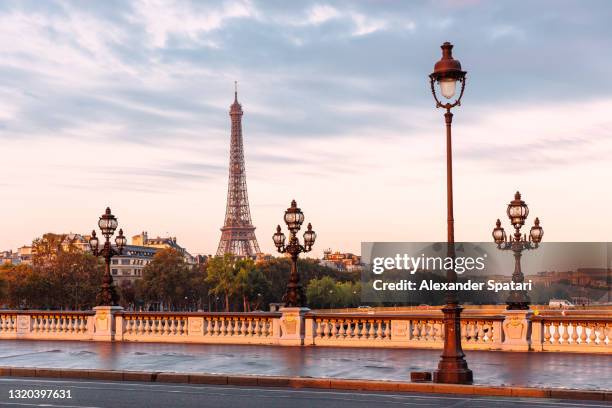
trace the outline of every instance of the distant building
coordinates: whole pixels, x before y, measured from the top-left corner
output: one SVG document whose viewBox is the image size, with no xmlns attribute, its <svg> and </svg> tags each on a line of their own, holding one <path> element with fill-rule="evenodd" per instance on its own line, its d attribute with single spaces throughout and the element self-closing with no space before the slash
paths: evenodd
<svg viewBox="0 0 612 408">
<path fill-rule="evenodd" d="M 150 247 L 134 245 L 126 245 L 123 250 L 122 254 L 114 256 L 111 261 L 111 272 L 115 284 L 120 285 L 123 281 L 127 280 L 133 283 L 137 279 L 141 278 L 144 267 L 150 263 L 159 249 L 154 247 Z"/>
<path fill-rule="evenodd" d="M 89 241 L 92 235 L 84 235 L 72 233 L 68 233 L 70 234 L 66 234 L 61 244 L 64 251 L 70 250 L 70 247 L 74 248 L 83 252 L 89 252 L 90 250 Z"/>
<path fill-rule="evenodd" d="M 0 264 L 8 264 L 17 265 L 21 263 L 21 260 L 19 256 L 18 252 L 14 252 L 11 250 L 7 250 L 9 251 L 1 251 L 0 254 Z"/>
<path fill-rule="evenodd" d="M 32 246 L 22 246 L 15 251 L 9 250 L 0 252 L 0 264 L 9 264 L 13 265 L 26 264 L 32 264 Z"/>
<path fill-rule="evenodd" d="M 140 234 L 132 237 L 132 246 L 141 246 L 150 248 L 165 249 L 171 248 L 177 251 L 183 255 L 187 263 L 192 264 L 197 264 L 197 258 L 188 253 L 186 249 L 177 244 L 177 237 L 163 237 L 149 238 L 148 233 L 145 231 Z"/>
<path fill-rule="evenodd" d="M 360 272 L 363 270 L 363 266 L 361 262 L 361 256 L 350 253 L 342 253 L 338 251 L 334 252 L 330 249 L 324 251 L 323 259 L 320 262 L 321 265 L 329 267 L 340 271 L 355 272 Z"/>
</svg>

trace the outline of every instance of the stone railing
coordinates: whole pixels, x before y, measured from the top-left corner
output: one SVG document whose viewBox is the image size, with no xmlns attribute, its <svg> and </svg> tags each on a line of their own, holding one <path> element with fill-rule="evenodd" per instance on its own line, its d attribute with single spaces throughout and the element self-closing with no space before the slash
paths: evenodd
<svg viewBox="0 0 612 408">
<path fill-rule="evenodd" d="M 353 313 L 310 313 L 306 314 L 305 344 L 321 346 L 378 347 L 442 348 L 444 338 L 444 326 L 441 312 L 428 311 L 424 313 L 403 313 L 391 314 L 377 313 L 373 314 Z M 463 345 L 467 349 L 501 349 L 503 336 L 502 331 L 502 322 L 506 318 L 502 315 L 478 314 L 479 315 L 463 314 L 461 324 L 461 336 Z"/>
<path fill-rule="evenodd" d="M 117 312 L 115 316 L 116 330 L 114 340 L 122 341 L 219 343 L 244 344 L 275 344 L 279 336 L 278 320 L 282 313 L 183 313 L 161 312 L 157 313 L 145 312 Z"/>
<path fill-rule="evenodd" d="M 536 351 L 569 351 L 590 353 L 595 352 L 612 353 L 612 315 L 604 316 L 600 314 L 581 312 L 583 313 L 547 314 L 532 317 L 532 333 L 531 337 L 532 349 Z"/>
<path fill-rule="evenodd" d="M 57 311 L 11 311 L 9 312 L 0 312 L 0 338 L 15 338 L 49 340 L 90 340 L 93 329 L 95 312 Z"/>
<path fill-rule="evenodd" d="M 439 349 L 443 347 L 444 329 L 442 312 L 434 310 L 383 312 L 379 311 L 340 313 L 294 308 L 281 309 L 281 312 L 264 312 L 242 313 L 128 312 L 118 307 L 98 307 L 88 312 L 54 311 L 0 311 L 0 339 L 72 340 L 229 344 L 403 348 L 420 348 Z M 466 309 L 461 316 L 461 338 L 465 350 L 554 351 L 594 353 L 612 353 L 612 314 L 608 311 L 578 311 L 572 312 L 546 311 L 536 315 L 531 311 L 508 311 L 496 309 Z"/>
</svg>

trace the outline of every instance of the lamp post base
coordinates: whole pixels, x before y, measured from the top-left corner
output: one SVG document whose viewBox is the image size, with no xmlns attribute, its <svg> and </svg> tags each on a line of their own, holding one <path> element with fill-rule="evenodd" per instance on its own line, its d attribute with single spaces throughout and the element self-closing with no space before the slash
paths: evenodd
<svg viewBox="0 0 612 408">
<path fill-rule="evenodd" d="M 453 359 L 448 361 L 448 367 L 440 368 L 433 373 L 433 382 L 437 383 L 460 384 L 473 384 L 473 371 L 467 368 L 467 364 L 464 359 L 458 360 Z M 441 361 L 439 365 L 442 365 L 446 362 Z M 460 367 L 465 364 L 464 368 Z"/>
<path fill-rule="evenodd" d="M 438 368 L 433 374 L 433 382 L 439 383 L 460 384 L 473 384 L 473 373 L 469 368 L 464 356 L 461 343 L 461 332 L 460 317 L 462 309 L 456 302 L 449 302 L 442 310 L 444 314 L 444 332 L 445 336 L 443 353 L 438 364 Z"/>
</svg>

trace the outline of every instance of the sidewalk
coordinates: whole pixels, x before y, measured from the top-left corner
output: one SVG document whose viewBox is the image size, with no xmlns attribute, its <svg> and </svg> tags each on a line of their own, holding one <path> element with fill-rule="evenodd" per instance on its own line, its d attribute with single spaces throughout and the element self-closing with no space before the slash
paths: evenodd
<svg viewBox="0 0 612 408">
<path fill-rule="evenodd" d="M 434 370 L 439 358 L 440 350 L 363 349 L 316 347 L 300 347 L 173 344 L 44 341 L 0 340 L 0 366 L 51 368 L 115 370 L 269 376 L 408 381 L 412 370 Z M 596 355 L 561 353 L 539 353 L 471 351 L 466 353 L 470 368 L 474 371 L 474 383 L 479 385 L 578 389 L 589 390 L 612 390 L 612 355 Z"/>
</svg>

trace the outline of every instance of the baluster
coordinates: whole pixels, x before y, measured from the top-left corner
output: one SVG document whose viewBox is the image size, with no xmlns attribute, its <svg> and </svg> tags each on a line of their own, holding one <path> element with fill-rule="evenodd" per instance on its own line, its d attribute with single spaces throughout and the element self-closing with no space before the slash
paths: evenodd
<svg viewBox="0 0 612 408">
<path fill-rule="evenodd" d="M 324 338 L 328 338 L 330 333 L 330 329 L 329 324 L 327 319 L 324 319 L 323 322 L 324 326 L 323 333 Z"/>
<path fill-rule="evenodd" d="M 383 334 L 385 339 L 389 340 L 390 339 L 391 331 L 390 332 L 391 321 L 385 321 L 385 327 L 384 332 Z"/>
<path fill-rule="evenodd" d="M 550 322 L 545 322 L 544 325 L 544 336 L 545 344 L 550 344 L 551 336 L 551 331 L 550 333 L 551 327 L 551 326 Z"/>
<path fill-rule="evenodd" d="M 416 321 L 411 320 L 410 322 L 412 329 L 412 338 L 418 340 L 419 340 L 419 333 L 418 322 Z"/>
<path fill-rule="evenodd" d="M 375 337 L 374 321 L 373 320 L 369 320 L 368 323 L 369 323 L 369 327 L 368 338 L 370 339 L 374 339 Z"/>
<path fill-rule="evenodd" d="M 345 324 L 347 323 L 347 320 L 342 319 L 341 321 L 340 319 L 339 326 L 338 337 L 342 339 L 344 339 L 346 336 Z"/>
<path fill-rule="evenodd" d="M 581 323 L 580 326 L 581 330 L 580 339 L 581 340 L 580 344 L 585 345 L 587 341 L 586 323 Z"/>
<path fill-rule="evenodd" d="M 476 324 L 476 331 L 475 335 L 476 339 L 475 339 L 477 343 L 482 344 L 487 342 L 489 340 L 485 338 L 488 330 L 488 326 L 489 322 L 485 321 L 477 321 Z"/>
<path fill-rule="evenodd" d="M 213 331 L 212 323 L 212 319 L 209 317 L 206 318 L 207 323 L 205 336 L 206 335 L 212 335 L 212 329 Z"/>
<path fill-rule="evenodd" d="M 599 332 L 599 337 L 598 335 L 599 341 L 598 345 L 599 344 L 601 346 L 605 346 L 606 332 L 606 324 L 604 323 L 600 323 L 602 324 L 598 324 Z"/>
<path fill-rule="evenodd" d="M 353 339 L 354 337 L 354 320 L 350 319 L 347 319 L 346 322 L 345 337 L 348 339 Z"/>
<path fill-rule="evenodd" d="M 382 336 L 383 332 L 382 328 L 383 322 L 384 321 L 381 320 L 377 321 L 376 339 L 378 340 L 382 340 Z"/>
<path fill-rule="evenodd" d="M 570 323 L 568 322 L 562 322 L 563 330 L 562 341 L 563 339 L 563 344 L 567 346 L 570 335 L 569 337 L 569 329 Z"/>
<path fill-rule="evenodd" d="M 254 336 L 254 329 L 253 318 L 248 318 L 247 330 L 246 331 L 248 336 Z"/>
<path fill-rule="evenodd" d="M 420 336 L 421 340 L 427 341 L 428 339 L 428 326 L 427 321 L 421 321 L 420 323 L 421 331 Z"/>
<path fill-rule="evenodd" d="M 595 345 L 596 343 L 597 336 L 596 333 L 596 325 L 593 323 L 588 323 L 588 326 L 591 332 L 589 338 L 590 342 L 588 343 L 591 345 Z"/>
<path fill-rule="evenodd" d="M 187 335 L 188 333 L 188 322 L 187 317 L 185 317 L 180 320 L 181 324 L 181 335 Z"/>
<path fill-rule="evenodd" d="M 331 337 L 336 339 L 338 331 L 337 328 L 337 321 L 333 319 L 330 321 L 331 327 Z"/>
<path fill-rule="evenodd" d="M 255 327 L 255 336 L 260 337 L 262 334 L 262 322 L 260 318 L 256 318 L 254 319 Z"/>
<path fill-rule="evenodd" d="M 574 321 L 570 323 L 571 325 L 572 332 L 570 337 L 571 339 L 571 344 L 576 345 L 578 344 L 578 337 L 579 339 L 578 332 L 578 326 L 577 322 Z"/>
<path fill-rule="evenodd" d="M 212 335 L 218 336 L 220 331 L 219 326 L 218 319 L 214 318 L 211 318 L 215 320 L 213 320 L 213 330 Z"/>
<path fill-rule="evenodd" d="M 316 319 L 315 321 L 316 325 L 316 329 L 315 334 L 316 334 L 316 338 L 321 338 L 322 336 L 322 323 L 321 319 Z"/>
<path fill-rule="evenodd" d="M 553 344 L 559 344 L 560 335 L 559 326 L 559 322 L 553 322 Z"/>
<path fill-rule="evenodd" d="M 361 337 L 361 333 L 360 320 L 355 319 L 354 321 L 353 319 L 354 327 L 353 332 L 356 339 L 359 340 Z"/>
</svg>

